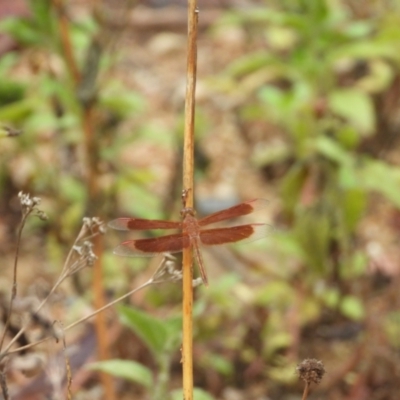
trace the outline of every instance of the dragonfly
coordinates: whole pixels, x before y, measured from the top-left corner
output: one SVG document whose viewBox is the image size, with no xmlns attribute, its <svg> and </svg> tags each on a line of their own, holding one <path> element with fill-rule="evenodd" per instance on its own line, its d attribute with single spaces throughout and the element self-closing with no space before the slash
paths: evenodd
<svg viewBox="0 0 400 400">
<path fill-rule="evenodd" d="M 251 223 L 227 227 L 208 227 L 227 220 L 248 215 L 254 212 L 267 207 L 268 201 L 263 199 L 253 199 L 219 211 L 199 219 L 196 218 L 196 214 L 194 208 L 184 207 L 181 212 L 182 221 L 178 221 L 147 219 L 126 217 L 113 220 L 107 225 L 115 230 L 128 231 L 164 229 L 175 229 L 181 232 L 157 237 L 131 240 L 127 240 L 114 249 L 114 254 L 122 256 L 154 256 L 161 253 L 175 253 L 191 247 L 198 265 L 203 283 L 208 286 L 208 279 L 201 252 L 201 247 L 240 242 L 247 242 L 263 238 L 271 232 L 272 226 L 266 223 Z"/>
</svg>

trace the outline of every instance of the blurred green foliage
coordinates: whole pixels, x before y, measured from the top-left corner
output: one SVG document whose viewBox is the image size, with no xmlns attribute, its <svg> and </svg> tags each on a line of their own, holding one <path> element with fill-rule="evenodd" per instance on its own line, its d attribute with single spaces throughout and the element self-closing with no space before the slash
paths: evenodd
<svg viewBox="0 0 400 400">
<path fill-rule="evenodd" d="M 358 292 L 359 281 L 365 276 L 368 260 L 365 250 L 357 241 L 359 225 L 365 213 L 372 194 L 378 194 L 392 203 L 394 207 L 400 207 L 400 168 L 381 158 L 379 138 L 374 139 L 382 128 L 382 111 L 377 100 L 395 85 L 399 70 L 400 17 L 388 9 L 372 18 L 356 18 L 346 1 L 276 1 L 254 10 L 228 12 L 214 29 L 219 32 L 231 27 L 245 30 L 249 52 L 208 81 L 215 91 L 226 96 L 235 107 L 240 123 L 250 131 L 252 124 L 265 123 L 265 141 L 252 148 L 252 164 L 264 170 L 279 165 L 284 166 L 286 172 L 275 179 L 281 193 L 283 230 L 268 240 L 274 243 L 269 248 L 277 260 L 284 259 L 283 269 L 293 264 L 299 266 L 283 278 L 290 283 L 274 280 L 259 287 L 259 294 L 254 301 L 263 306 L 268 317 L 263 326 L 263 337 L 267 364 L 272 367 L 266 373 L 271 379 L 285 382 L 296 378 L 287 374 L 289 359 L 280 358 L 280 350 L 292 348 L 295 339 L 285 320 L 294 308 L 300 329 L 323 318 L 327 312 L 352 321 L 364 321 L 367 315 L 365 300 Z M 366 142 L 375 147 L 375 151 L 366 151 Z M 367 7 L 374 8 L 372 2 Z"/>
<path fill-rule="evenodd" d="M 0 60 L 0 71 L 3 78 L 0 84 L 0 121 L 4 124 L 17 127 L 24 132 L 17 140 L 5 142 L 0 149 L 0 190 L 10 187 L 17 192 L 22 189 L 40 195 L 49 216 L 49 236 L 55 236 L 56 240 L 48 240 L 49 246 L 60 242 L 68 247 L 83 216 L 89 211 L 86 206 L 88 195 L 85 138 L 82 130 L 85 101 L 91 101 L 94 112 L 96 135 L 95 139 L 98 162 L 101 166 L 97 179 L 102 189 L 103 203 L 102 217 L 107 219 L 112 203 L 114 212 L 120 207 L 128 213 L 141 213 L 148 216 L 160 208 L 160 199 L 152 195 L 148 188 L 157 175 L 145 168 L 134 170 L 121 155 L 121 151 L 127 149 L 144 136 L 146 140 L 156 142 L 156 138 L 150 138 L 154 128 L 150 123 L 141 121 L 139 117 L 145 110 L 146 105 L 142 96 L 128 88 L 118 75 L 110 72 L 123 60 L 122 54 L 107 47 L 107 41 L 111 39 L 98 21 L 88 15 L 77 20 L 70 20 L 68 27 L 71 40 L 71 48 L 82 78 L 79 83 L 74 82 L 73 74 L 65 56 L 66 49 L 62 46 L 59 20 L 53 3 L 48 0 L 33 0 L 28 2 L 30 9 L 30 17 L 14 17 L 1 21 L 0 30 L 13 36 L 18 42 L 20 47 L 17 52 L 4 55 Z M 99 48 L 98 43 L 102 37 L 103 48 Z M 58 253 L 49 248 L 49 255 Z M 171 146 L 170 142 L 159 145 Z M 58 264 L 61 260 L 52 260 Z"/>
</svg>

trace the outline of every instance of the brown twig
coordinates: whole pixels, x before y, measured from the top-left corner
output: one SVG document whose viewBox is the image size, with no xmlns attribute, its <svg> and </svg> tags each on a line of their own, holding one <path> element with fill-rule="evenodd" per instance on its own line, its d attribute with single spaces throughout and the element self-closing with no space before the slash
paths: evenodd
<svg viewBox="0 0 400 400">
<path fill-rule="evenodd" d="M 17 243 L 15 255 L 14 259 L 13 274 L 13 278 L 10 302 L 5 325 L 2 336 L 0 342 L 0 352 L 2 350 L 5 338 L 10 325 L 11 317 L 13 309 L 13 304 L 15 299 L 17 295 L 17 276 L 19 256 L 22 234 L 28 216 L 35 212 L 42 220 L 47 218 L 45 214 L 37 208 L 38 204 L 40 203 L 40 199 L 36 197 L 31 198 L 29 195 L 20 192 L 18 196 L 20 199 L 22 210 L 22 217 L 21 222 L 18 229 L 17 238 Z"/>
<path fill-rule="evenodd" d="M 85 316 L 63 328 L 63 333 L 86 321 L 114 305 L 129 297 L 135 293 L 153 284 L 157 284 L 165 282 L 173 282 L 182 279 L 181 272 L 175 269 L 175 259 L 169 255 L 165 255 L 159 266 L 153 276 L 148 281 L 116 299 L 90 314 Z M 54 339 L 54 336 L 48 336 L 38 341 L 7 351 L 7 355 L 14 354 L 31 348 L 52 338 Z"/>
<path fill-rule="evenodd" d="M 198 17 L 197 0 L 188 0 L 188 38 L 187 45 L 188 49 L 187 62 L 187 80 L 185 106 L 185 117 L 183 165 L 183 187 L 187 194 L 184 207 L 193 207 L 193 202 L 194 152 L 194 126 L 196 77 L 197 57 L 197 31 Z M 192 319 L 193 297 L 193 266 L 192 249 L 188 248 L 183 250 L 183 337 L 182 352 L 183 374 L 183 388 L 184 400 L 193 400 L 193 323 Z"/>
<path fill-rule="evenodd" d="M 21 222 L 18 229 L 17 238 L 17 243 L 15 255 L 14 260 L 13 273 L 13 277 L 11 295 L 10 302 L 3 334 L 1 338 L 0 347 L 1 352 L 7 332 L 10 324 L 13 305 L 15 299 L 17 294 L 17 274 L 19 255 L 21 241 L 22 233 L 27 218 L 29 214 L 25 214 L 22 218 Z"/>
<path fill-rule="evenodd" d="M 53 0 L 58 13 L 62 48 L 66 59 L 66 64 L 73 79 L 81 109 L 81 124 L 84 137 L 84 146 L 86 178 L 86 184 L 88 192 L 86 209 L 91 211 L 95 214 L 100 214 L 98 172 L 98 161 L 99 154 L 96 140 L 95 101 L 96 80 L 97 74 L 90 82 L 92 87 L 84 89 L 94 97 L 84 100 L 78 97 L 82 94 L 82 84 L 86 83 L 82 74 L 78 69 L 75 57 L 72 50 L 68 22 L 69 22 L 65 15 L 64 4 L 63 0 Z M 93 268 L 93 287 L 94 301 L 96 308 L 100 308 L 106 304 L 104 293 L 102 266 L 103 238 L 99 236 L 94 239 L 94 249 L 98 257 Z M 108 334 L 106 322 L 103 314 L 99 313 L 95 321 L 99 358 L 102 360 L 109 358 L 109 352 L 106 339 Z M 111 376 L 101 372 L 100 376 L 108 399 L 112 400 L 116 398 Z M 93 45 L 90 49 L 97 48 L 95 63 L 99 62 L 102 48 L 99 43 L 98 38 L 94 38 Z M 92 69 L 89 73 L 97 70 L 97 65 L 90 64 Z"/>
<path fill-rule="evenodd" d="M 54 7 L 57 13 L 59 29 L 61 44 L 63 50 L 65 61 L 72 76 L 74 83 L 80 82 L 80 73 L 73 53 L 71 41 L 69 33 L 69 22 L 64 7 L 63 0 L 53 0 Z"/>
<path fill-rule="evenodd" d="M 41 301 L 32 314 L 32 316 L 37 315 L 63 281 L 72 274 L 87 266 L 92 265 L 95 258 L 96 258 L 90 247 L 84 245 L 85 251 L 77 261 L 73 263 L 71 262 L 73 255 L 77 250 L 78 242 L 95 238 L 100 232 L 101 223 L 98 219 L 94 218 L 92 219 L 84 219 L 84 224 L 75 242 L 68 255 L 63 267 L 61 274 L 46 297 Z M 0 353 L 0 360 L 14 351 L 10 351 L 10 349 L 20 336 L 24 334 L 31 322 L 31 318 L 29 318 L 20 329 L 8 343 L 3 352 Z M 97 232 L 92 232 L 88 237 L 87 235 L 91 228 L 96 227 Z M 15 350 L 20 351 L 21 347 Z"/>
</svg>

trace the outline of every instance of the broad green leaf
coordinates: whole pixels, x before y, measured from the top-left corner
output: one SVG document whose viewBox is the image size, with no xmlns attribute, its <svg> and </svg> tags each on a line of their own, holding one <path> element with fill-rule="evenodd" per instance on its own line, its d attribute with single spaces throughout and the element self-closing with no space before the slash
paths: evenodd
<svg viewBox="0 0 400 400">
<path fill-rule="evenodd" d="M 399 56 L 397 49 L 396 41 L 370 40 L 364 40 L 366 41 L 352 42 L 350 43 L 337 48 L 337 49 L 330 54 L 331 62 L 337 61 L 343 59 L 350 59 L 354 60 L 361 59 L 366 59 L 385 58 L 397 60 Z"/>
<path fill-rule="evenodd" d="M 131 116 L 140 111 L 143 110 L 144 102 L 142 98 L 137 93 L 133 92 L 127 92 L 122 88 L 117 89 L 113 89 L 104 93 L 103 91 L 100 101 L 103 106 L 112 111 L 119 116 L 124 117 Z"/>
<path fill-rule="evenodd" d="M 272 49 L 278 51 L 288 51 L 296 44 L 297 38 L 296 32 L 293 30 L 288 28 L 277 26 L 272 26 L 267 30 L 266 37 L 267 35 L 267 40 Z"/>
<path fill-rule="evenodd" d="M 374 190 L 380 193 L 390 200 L 398 207 L 400 207 L 400 168 L 389 165 L 381 161 L 373 160 L 369 160 L 357 169 L 357 176 L 360 188 L 364 188 L 370 190 Z"/>
<path fill-rule="evenodd" d="M 341 187 L 344 188 L 349 189 L 358 188 L 360 187 L 358 179 L 356 167 L 354 162 L 352 162 L 356 160 L 353 159 L 351 163 L 343 164 L 339 167 L 338 172 L 338 181 Z"/>
<path fill-rule="evenodd" d="M 344 217 L 344 221 L 349 232 L 353 231 L 356 227 L 366 209 L 367 197 L 365 190 L 355 189 L 345 191 L 342 195 L 342 199 L 341 203 L 343 208 Z"/>
<path fill-rule="evenodd" d="M 352 149 L 356 148 L 360 141 L 360 135 L 354 127 L 349 125 L 345 125 L 337 130 L 336 133 L 336 137 L 339 143 L 346 149 Z"/>
<path fill-rule="evenodd" d="M 18 41 L 25 44 L 30 45 L 35 45 L 40 42 L 41 36 L 32 24 L 31 21 L 25 20 L 18 18 L 13 17 L 9 17 L 0 22 L 0 31 L 5 32 L 9 34 Z"/>
<path fill-rule="evenodd" d="M 243 75 L 248 74 L 257 70 L 274 61 L 274 57 L 270 55 L 264 51 L 255 53 L 240 58 L 232 63 L 228 68 L 226 72 L 229 75 L 233 77 L 239 77 Z"/>
<path fill-rule="evenodd" d="M 328 100 L 329 106 L 332 111 L 339 116 L 344 118 L 363 134 L 370 134 L 374 131 L 376 123 L 375 110 L 370 96 L 358 89 L 351 88 L 349 89 L 338 89 L 330 93 Z"/>
<path fill-rule="evenodd" d="M 255 148 L 251 159 L 254 164 L 259 167 L 281 162 L 286 160 L 293 154 L 288 144 L 281 142 L 276 143 L 264 146 L 259 146 Z"/>
<path fill-rule="evenodd" d="M 232 374 L 233 370 L 233 366 L 231 362 L 232 361 L 230 361 L 224 357 L 216 353 L 209 352 L 205 354 L 204 358 L 201 359 L 201 364 L 207 369 L 211 368 L 213 370 L 223 375 L 228 376 Z"/>
<path fill-rule="evenodd" d="M 34 112 L 35 108 L 35 104 L 36 100 L 32 98 L 28 99 L 25 99 L 15 102 L 9 104 L 0 108 L 0 120 L 2 121 L 13 122 L 17 123 L 22 121 Z"/>
<path fill-rule="evenodd" d="M 168 331 L 163 321 L 155 318 L 149 314 L 132 307 L 120 306 L 119 309 L 119 313 L 122 323 L 131 328 L 136 334 L 148 347 L 156 356 L 163 352 L 166 347 L 168 339 Z"/>
<path fill-rule="evenodd" d="M 54 13 L 54 9 L 51 5 L 51 0 L 35 0 L 30 2 L 30 7 L 33 14 L 32 19 L 35 21 L 36 29 L 40 31 L 45 39 L 48 37 L 53 39 L 56 34 L 57 20 Z"/>
<path fill-rule="evenodd" d="M 340 164 L 349 163 L 352 158 L 350 154 L 345 150 L 334 140 L 328 137 L 324 136 L 319 136 L 314 142 L 317 150 L 323 155 L 327 158 Z"/>
<path fill-rule="evenodd" d="M 0 82 L 0 106 L 4 106 L 4 105 L 18 101 L 22 99 L 25 93 L 26 86 L 23 84 L 9 79 L 5 79 L 3 74 L 3 78 Z"/>
<path fill-rule="evenodd" d="M 92 363 L 87 366 L 87 368 L 94 370 L 105 372 L 116 377 L 123 378 L 142 385 L 147 388 L 151 388 L 153 384 L 153 376 L 151 371 L 146 367 L 141 364 L 131 360 L 113 359 L 114 360 L 109 360 Z"/>
<path fill-rule="evenodd" d="M 340 305 L 340 310 L 344 316 L 358 321 L 363 319 L 365 316 L 365 308 L 361 300 L 361 299 L 358 298 L 354 296 L 346 296 L 341 300 Z"/>
</svg>

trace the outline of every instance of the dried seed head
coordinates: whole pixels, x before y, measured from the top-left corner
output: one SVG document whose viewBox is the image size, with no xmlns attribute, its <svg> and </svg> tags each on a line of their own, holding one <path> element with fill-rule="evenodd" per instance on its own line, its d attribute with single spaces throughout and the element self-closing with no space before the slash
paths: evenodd
<svg viewBox="0 0 400 400">
<path fill-rule="evenodd" d="M 300 378 L 305 382 L 309 384 L 313 382 L 317 384 L 320 383 L 325 373 L 325 368 L 322 362 L 316 359 L 305 359 L 296 368 Z"/>
<path fill-rule="evenodd" d="M 83 224 L 88 230 L 92 230 L 95 228 L 102 228 L 104 231 L 104 225 L 100 218 L 96 217 L 88 218 L 90 217 L 84 217 L 83 220 Z"/>
<path fill-rule="evenodd" d="M 152 278 L 152 283 L 158 283 L 166 281 L 177 281 L 182 279 L 182 272 L 176 268 L 176 258 L 165 252 L 164 257 Z"/>
<path fill-rule="evenodd" d="M 43 211 L 38 208 L 37 208 L 41 201 L 42 200 L 38 197 L 32 197 L 28 194 L 26 194 L 21 191 L 18 195 L 22 209 L 23 214 L 25 217 L 34 211 L 34 215 L 38 216 L 41 220 L 47 220 L 48 218 L 44 211 Z"/>
<path fill-rule="evenodd" d="M 89 241 L 84 241 L 81 245 L 77 245 L 73 246 L 73 250 L 79 255 L 80 260 L 85 262 L 84 263 L 88 266 L 92 266 L 97 258 L 93 251 L 93 243 Z"/>
<path fill-rule="evenodd" d="M 37 210 L 35 215 L 40 219 L 43 221 L 47 221 L 48 219 L 48 218 L 47 214 L 43 211 L 41 210 Z"/>
</svg>

